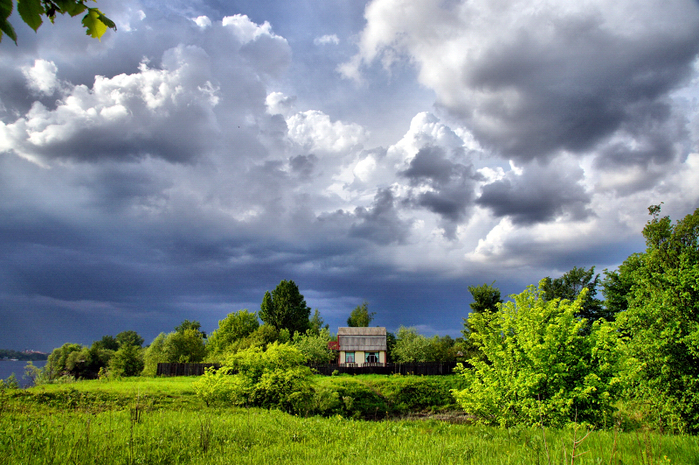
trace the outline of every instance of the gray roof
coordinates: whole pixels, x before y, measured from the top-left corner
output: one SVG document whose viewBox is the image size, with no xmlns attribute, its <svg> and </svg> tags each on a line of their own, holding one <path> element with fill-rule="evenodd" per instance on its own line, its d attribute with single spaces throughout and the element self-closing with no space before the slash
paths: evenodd
<svg viewBox="0 0 699 465">
<path fill-rule="evenodd" d="M 387 351 L 386 338 L 386 327 L 342 327 L 338 329 L 339 351 Z"/>
</svg>

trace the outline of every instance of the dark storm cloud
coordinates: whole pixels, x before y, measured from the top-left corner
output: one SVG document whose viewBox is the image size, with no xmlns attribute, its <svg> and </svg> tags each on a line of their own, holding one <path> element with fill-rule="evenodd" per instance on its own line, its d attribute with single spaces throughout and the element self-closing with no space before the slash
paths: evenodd
<svg viewBox="0 0 699 465">
<path fill-rule="evenodd" d="M 586 153 L 604 142 L 621 128 L 644 116 L 663 122 L 663 114 L 655 116 L 653 105 L 662 102 L 673 89 L 689 81 L 699 48 L 699 8 L 696 2 L 687 0 L 635 2 L 592 1 L 584 3 L 545 1 L 536 7 L 525 1 L 511 0 L 499 3 L 497 9 L 488 1 L 424 2 L 400 15 L 392 15 L 396 5 L 386 0 L 374 0 L 367 10 L 368 24 L 360 41 L 360 53 L 342 68 L 347 76 L 355 76 L 361 66 L 380 60 L 390 64 L 399 56 L 406 55 L 418 66 L 421 82 L 435 90 L 440 105 L 462 119 L 483 147 L 506 157 L 523 161 L 552 158 L 562 151 Z"/>
<path fill-rule="evenodd" d="M 520 102 L 514 106 L 484 105 L 480 109 L 484 115 L 465 114 L 479 140 L 509 156 L 527 160 L 546 155 L 561 149 L 577 152 L 588 150 L 623 126 L 649 118 L 661 124 L 667 117 L 660 101 L 668 92 L 690 76 L 694 59 L 699 49 L 699 31 L 674 35 L 649 33 L 632 39 L 618 35 L 602 27 L 602 17 L 592 16 L 587 18 L 561 19 L 556 23 L 554 37 L 544 43 L 528 31 L 521 31 L 513 42 L 493 50 L 471 68 L 465 83 L 470 87 L 504 95 L 510 90 L 520 95 L 513 97 Z M 493 125 L 485 119 L 496 119 L 499 124 Z"/>
<path fill-rule="evenodd" d="M 476 181 L 481 180 L 481 176 L 476 173 L 472 165 L 466 165 L 449 159 L 444 149 L 437 147 L 422 147 L 414 158 L 410 161 L 409 168 L 398 173 L 409 180 L 411 186 L 418 187 L 422 186 L 429 187 L 429 191 L 411 194 L 411 203 L 415 206 L 425 208 L 441 217 L 440 223 L 445 230 L 447 237 L 453 239 L 455 232 L 456 226 L 467 218 L 469 209 L 474 203 Z"/>
<path fill-rule="evenodd" d="M 591 211 L 587 208 L 592 198 L 580 183 L 583 175 L 582 170 L 559 165 L 549 165 L 541 166 L 535 162 L 525 165 L 522 175 L 518 175 L 510 171 L 506 178 L 487 184 L 482 188 L 482 192 L 476 203 L 491 210 L 496 217 L 509 216 L 515 224 L 526 225 L 551 221 L 565 214 L 573 220 L 583 220 L 591 216 Z"/>
<path fill-rule="evenodd" d="M 407 238 L 411 222 L 400 218 L 396 199 L 393 192 L 389 187 L 378 191 L 375 196 L 372 204 L 369 208 L 359 207 L 354 211 L 354 215 L 358 221 L 354 222 L 349 231 L 349 237 L 366 239 L 379 245 L 385 245 L 404 242 Z"/>
<path fill-rule="evenodd" d="M 289 163 L 293 173 L 295 173 L 301 180 L 309 181 L 314 169 L 319 159 L 313 154 L 308 155 L 300 155 L 293 157 L 289 160 Z"/>
</svg>

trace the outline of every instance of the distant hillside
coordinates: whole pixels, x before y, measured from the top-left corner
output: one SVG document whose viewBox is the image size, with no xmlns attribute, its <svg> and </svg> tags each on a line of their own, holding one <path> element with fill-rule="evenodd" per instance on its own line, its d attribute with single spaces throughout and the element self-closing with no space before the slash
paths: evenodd
<svg viewBox="0 0 699 465">
<path fill-rule="evenodd" d="M 47 360 L 48 354 L 36 351 L 18 351 L 6 349 L 0 349 L 0 360 L 7 359 L 15 359 L 25 361 L 32 361 Z"/>
</svg>

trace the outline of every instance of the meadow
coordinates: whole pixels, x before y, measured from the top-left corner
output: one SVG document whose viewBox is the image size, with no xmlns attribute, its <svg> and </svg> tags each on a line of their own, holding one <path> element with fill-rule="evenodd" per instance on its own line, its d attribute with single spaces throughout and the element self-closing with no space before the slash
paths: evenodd
<svg viewBox="0 0 699 465">
<path fill-rule="evenodd" d="M 699 464 L 699 437 L 661 434 L 640 428 L 625 432 L 618 428 L 588 433 L 582 426 L 573 424 L 561 429 L 519 427 L 504 429 L 430 419 L 415 419 L 408 415 L 387 417 L 377 422 L 343 417 L 296 416 L 278 411 L 253 408 L 235 408 L 219 405 L 208 407 L 196 396 L 192 384 L 196 378 L 133 378 L 105 381 L 81 381 L 68 384 L 44 385 L 24 390 L 3 390 L 0 394 L 0 463 L 15 464 L 310 464 L 659 464 Z M 325 378 L 322 382 L 357 382 L 373 387 L 410 382 L 409 377 L 358 377 L 349 380 Z M 448 406 L 437 409 L 424 409 L 420 411 L 444 413 Z"/>
</svg>

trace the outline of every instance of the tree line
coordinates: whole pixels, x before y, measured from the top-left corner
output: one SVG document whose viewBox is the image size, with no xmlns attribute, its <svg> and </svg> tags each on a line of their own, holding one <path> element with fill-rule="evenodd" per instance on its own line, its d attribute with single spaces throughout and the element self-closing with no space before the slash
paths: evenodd
<svg viewBox="0 0 699 465">
<path fill-rule="evenodd" d="M 395 334 L 387 333 L 389 362 L 465 361 L 460 374 L 467 379 L 469 387 L 455 394 L 463 408 L 486 422 L 503 424 L 534 423 L 562 424 L 575 418 L 595 425 L 610 421 L 620 398 L 653 412 L 661 426 L 680 431 L 699 432 L 699 209 L 673 224 L 669 217 L 660 216 L 660 206 L 649 207 L 650 219 L 643 230 L 647 250 L 630 255 L 616 270 L 605 270 L 602 277 L 592 268 L 575 268 L 556 278 L 546 277 L 505 302 L 494 283 L 467 287 L 474 299 L 459 338 L 420 335 L 415 328 L 400 327 Z M 273 291 L 264 293 L 259 312 L 244 309 L 228 314 L 209 336 L 201 330 L 199 322 L 186 320 L 169 333 L 161 333 L 144 349 L 142 338 L 132 331 L 104 337 L 88 347 L 68 343 L 52 352 L 46 367 L 49 378 L 154 375 L 159 362 L 223 362 L 235 360 L 235 354 L 264 353 L 269 346 L 287 345 L 297 351 L 306 363 L 328 363 L 336 358 L 327 343 L 335 339 L 317 309 L 312 313 L 295 282 L 283 280 Z M 365 301 L 349 314 L 347 326 L 369 326 L 375 318 Z"/>
</svg>

